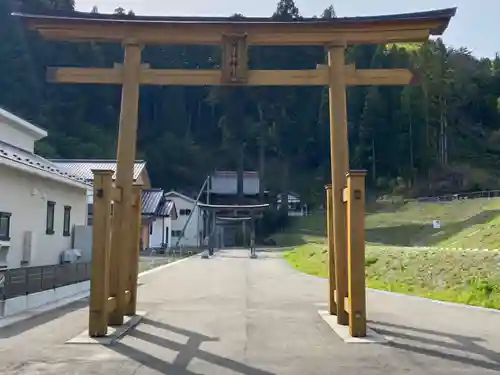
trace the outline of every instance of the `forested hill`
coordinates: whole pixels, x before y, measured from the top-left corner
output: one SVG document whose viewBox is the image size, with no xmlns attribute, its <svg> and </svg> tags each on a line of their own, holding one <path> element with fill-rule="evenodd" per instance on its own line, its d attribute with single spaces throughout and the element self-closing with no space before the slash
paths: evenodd
<svg viewBox="0 0 500 375">
<path fill-rule="evenodd" d="M 351 167 L 369 169 L 369 185 L 384 190 L 411 190 L 415 195 L 478 188 L 499 188 L 500 163 L 500 59 L 476 59 L 466 49 L 452 50 L 438 40 L 421 45 L 358 46 L 348 50 L 348 60 L 360 68 L 410 67 L 419 73 L 421 84 L 404 87 L 352 87 L 347 91 Z M 327 90 L 315 87 L 236 88 L 184 87 L 151 87 L 141 87 L 140 118 L 138 141 L 139 157 L 146 159 L 153 184 L 158 187 L 196 190 L 211 169 L 257 169 L 263 168 L 266 188 L 296 190 L 313 201 L 323 196 L 323 184 L 329 180 L 329 123 Z M 73 0 L 2 0 L 0 6 L 0 106 L 48 129 L 50 137 L 38 145 L 38 152 L 50 158 L 113 158 L 121 92 L 118 87 L 99 85 L 58 85 L 45 83 L 45 67 L 50 66 L 80 66 L 111 67 L 113 63 L 123 61 L 120 45 L 53 43 L 44 41 L 28 32 L 10 15 L 10 11 L 41 12 L 75 9 Z M 211 47 L 173 46 L 147 46 L 144 52 L 144 60 L 156 68 L 212 68 L 218 63 L 220 51 Z M 250 68 L 270 69 L 277 68 L 297 69 L 314 67 L 325 60 L 324 49 L 309 47 L 263 47 L 250 49 Z M 280 0 L 272 17 L 284 21 L 300 18 L 300 12 L 291 0 Z M 332 7 L 323 11 L 318 9 L 319 17 L 336 17 Z M 133 13 L 120 8 L 115 12 L 133 18 Z"/>
</svg>

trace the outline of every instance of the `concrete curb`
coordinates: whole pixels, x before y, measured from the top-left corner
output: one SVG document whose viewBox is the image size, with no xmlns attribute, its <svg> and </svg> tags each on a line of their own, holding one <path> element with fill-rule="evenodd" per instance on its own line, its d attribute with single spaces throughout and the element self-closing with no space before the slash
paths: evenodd
<svg viewBox="0 0 500 375">
<path fill-rule="evenodd" d="M 384 294 L 391 295 L 403 298 L 411 299 L 415 300 L 426 301 L 433 303 L 439 304 L 452 307 L 476 310 L 498 314 L 500 314 L 500 310 L 479 306 L 469 305 L 455 302 L 443 301 L 420 296 L 406 294 L 377 289 L 367 288 L 368 291 L 373 292 L 380 294 Z"/>
<path fill-rule="evenodd" d="M 35 317 L 40 315 L 85 299 L 89 297 L 90 291 L 85 291 L 49 304 L 43 305 L 37 308 L 29 310 L 0 319 L 0 329 Z M 194 255 L 171 262 L 152 269 L 141 272 L 138 276 L 139 278 L 165 269 L 169 267 L 200 255 L 195 253 Z"/>
<path fill-rule="evenodd" d="M 456 251 L 479 252 L 499 252 L 500 249 L 495 248 L 491 249 L 485 248 L 471 248 L 449 247 L 444 247 L 422 246 L 393 246 L 375 245 L 371 245 L 367 244 L 365 248 L 380 249 L 401 249 L 411 251 L 429 250 L 444 251 Z"/>
</svg>

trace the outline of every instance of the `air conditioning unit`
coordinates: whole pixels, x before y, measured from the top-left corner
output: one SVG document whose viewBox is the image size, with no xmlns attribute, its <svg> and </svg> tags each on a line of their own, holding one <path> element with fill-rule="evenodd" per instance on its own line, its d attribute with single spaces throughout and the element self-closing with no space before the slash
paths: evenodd
<svg viewBox="0 0 500 375">
<path fill-rule="evenodd" d="M 7 260 L 8 253 L 10 249 L 10 245 L 6 244 L 1 244 L 0 242 L 0 271 L 1 269 L 5 269 L 8 267 Z"/>
<path fill-rule="evenodd" d="M 23 243 L 23 250 L 22 254 L 21 265 L 27 265 L 30 263 L 32 255 L 32 249 L 34 248 L 35 236 L 34 232 L 32 231 L 26 231 L 24 232 Z"/>
</svg>

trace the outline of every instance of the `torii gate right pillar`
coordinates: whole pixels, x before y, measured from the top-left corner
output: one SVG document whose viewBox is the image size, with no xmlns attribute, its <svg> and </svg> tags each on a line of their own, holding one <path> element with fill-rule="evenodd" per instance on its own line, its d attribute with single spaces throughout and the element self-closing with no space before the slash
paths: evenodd
<svg viewBox="0 0 500 375">
<path fill-rule="evenodd" d="M 332 187 L 331 191 L 332 197 L 334 246 L 330 251 L 334 250 L 335 274 L 335 285 L 329 284 L 329 288 L 336 288 L 329 294 L 335 293 L 337 313 L 337 323 L 346 326 L 349 322 L 349 317 L 344 305 L 347 294 L 347 213 L 343 197 L 343 191 L 347 184 L 346 175 L 349 169 L 346 94 L 346 87 L 344 75 L 345 45 L 330 45 L 328 49 L 329 83 L 330 142 L 331 170 Z"/>
</svg>

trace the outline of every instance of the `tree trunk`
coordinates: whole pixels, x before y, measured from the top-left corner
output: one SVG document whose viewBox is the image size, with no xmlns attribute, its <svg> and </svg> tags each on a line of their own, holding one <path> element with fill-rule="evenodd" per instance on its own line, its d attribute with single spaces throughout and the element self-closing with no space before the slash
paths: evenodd
<svg viewBox="0 0 500 375">
<path fill-rule="evenodd" d="M 262 107 L 260 103 L 258 103 L 257 108 L 259 115 L 259 125 L 260 129 L 259 144 L 259 199 L 262 204 L 265 200 L 265 193 L 264 195 L 265 187 L 264 183 L 265 167 L 265 150 L 266 142 L 264 132 L 268 129 L 264 125 L 264 113 Z"/>
<path fill-rule="evenodd" d="M 410 177 L 411 175 L 410 182 L 410 187 L 413 185 L 415 177 L 414 174 L 415 169 L 414 166 L 414 152 L 413 131 L 413 124 L 411 111 L 410 109 L 409 120 L 409 133 L 410 163 L 411 172 Z"/>
<path fill-rule="evenodd" d="M 288 160 L 285 156 L 283 159 L 282 180 L 280 196 L 281 198 L 281 204 L 280 209 L 283 214 L 288 215 L 288 209 L 289 211 L 288 202 L 288 197 L 289 193 L 288 189 L 289 169 L 289 165 Z"/>
<path fill-rule="evenodd" d="M 444 100 L 443 113 L 443 123 L 444 121 L 443 128 L 443 142 L 444 150 L 443 148 L 444 160 L 444 164 L 448 166 L 448 147 L 447 126 L 447 102 L 445 98 Z"/>
<path fill-rule="evenodd" d="M 259 180 L 260 178 L 259 185 L 259 199 L 261 203 L 263 203 L 265 199 L 264 192 L 265 191 L 264 186 L 265 164 L 265 143 L 264 138 L 261 134 L 261 136 L 259 140 Z"/>
<path fill-rule="evenodd" d="M 237 175 L 237 195 L 239 202 L 243 202 L 242 201 L 244 197 L 244 146 L 242 146 L 239 150 L 238 160 Z"/>
<path fill-rule="evenodd" d="M 374 184 L 376 184 L 377 179 L 376 160 L 375 140 L 375 139 L 373 136 L 372 141 L 372 176 Z"/>
</svg>

